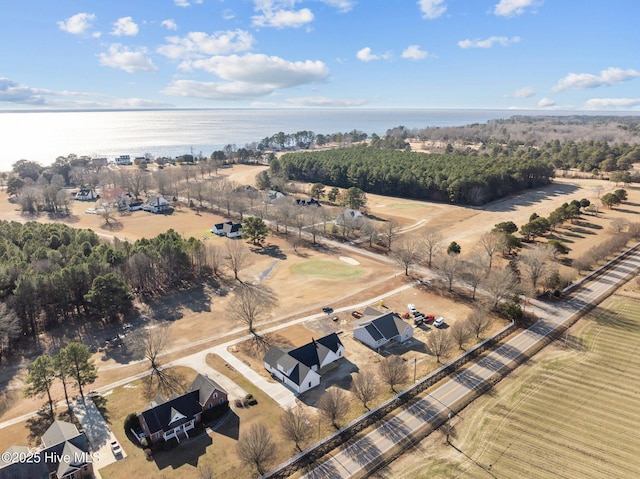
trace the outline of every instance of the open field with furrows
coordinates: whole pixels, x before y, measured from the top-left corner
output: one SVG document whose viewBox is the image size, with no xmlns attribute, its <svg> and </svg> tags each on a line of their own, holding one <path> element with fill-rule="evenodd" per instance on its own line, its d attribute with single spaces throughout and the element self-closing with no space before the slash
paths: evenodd
<svg viewBox="0 0 640 479">
<path fill-rule="evenodd" d="M 452 446 L 447 446 L 442 433 L 437 433 L 391 465 L 380 477 L 421 478 L 475 478 L 482 477 L 544 479 L 551 478 L 636 478 L 640 473 L 640 436 L 637 425 L 640 421 L 640 310 L 640 299 L 617 294 L 572 327 L 565 340 L 557 342 L 497 386 L 493 394 L 482 397 L 453 420 Z"/>
</svg>

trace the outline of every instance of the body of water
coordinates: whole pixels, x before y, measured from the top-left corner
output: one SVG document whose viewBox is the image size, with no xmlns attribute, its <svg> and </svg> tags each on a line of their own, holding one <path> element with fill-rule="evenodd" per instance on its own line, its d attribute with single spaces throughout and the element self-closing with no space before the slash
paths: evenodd
<svg viewBox="0 0 640 479">
<path fill-rule="evenodd" d="M 113 158 L 120 155 L 142 156 L 147 153 L 155 157 L 173 157 L 188 153 L 207 156 L 229 144 L 234 144 L 239 148 L 282 131 L 287 134 L 305 130 L 326 134 L 359 130 L 369 134 L 384 135 L 388 129 L 401 125 L 411 129 L 432 126 L 454 126 L 486 122 L 493 119 L 502 119 L 521 114 L 552 114 L 545 112 L 502 110 L 369 109 L 208 109 L 202 110 L 107 111 L 21 112 L 0 112 L 0 133 L 2 152 L 0 158 L 0 171 L 9 171 L 13 163 L 21 159 L 36 161 L 44 165 L 51 164 L 57 157 L 71 154 Z"/>
</svg>

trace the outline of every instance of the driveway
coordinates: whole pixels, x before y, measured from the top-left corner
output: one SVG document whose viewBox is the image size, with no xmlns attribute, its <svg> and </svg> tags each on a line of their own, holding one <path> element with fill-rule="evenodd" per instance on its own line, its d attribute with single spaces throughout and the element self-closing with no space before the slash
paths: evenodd
<svg viewBox="0 0 640 479">
<path fill-rule="evenodd" d="M 110 443 L 117 440 L 106 421 L 91 398 L 85 397 L 84 401 L 80 398 L 76 399 L 71 402 L 72 409 L 91 445 L 95 454 L 94 469 L 97 478 L 99 475 L 97 470 L 115 462 L 127 456 L 126 452 L 122 448 L 122 454 L 116 458 L 111 449 Z"/>
</svg>

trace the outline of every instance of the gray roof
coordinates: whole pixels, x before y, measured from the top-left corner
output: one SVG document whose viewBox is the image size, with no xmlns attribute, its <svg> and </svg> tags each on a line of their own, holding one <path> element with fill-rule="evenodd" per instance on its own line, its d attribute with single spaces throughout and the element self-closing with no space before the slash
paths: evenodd
<svg viewBox="0 0 640 479">
<path fill-rule="evenodd" d="M 201 374 L 198 374 L 189 388 L 189 391 L 199 391 L 199 404 L 204 405 L 214 392 L 216 390 L 217 390 L 227 395 L 227 393 L 220 385 L 213 380 L 206 376 Z"/>
<path fill-rule="evenodd" d="M 58 444 L 71 439 L 79 435 L 80 434 L 75 425 L 64 421 L 56 420 L 52 424 L 42 436 L 42 443 L 45 448 Z"/>
<path fill-rule="evenodd" d="M 331 334 L 317 340 L 312 339 L 312 341 L 298 348 L 287 351 L 272 345 L 264 356 L 264 362 L 273 368 L 281 367 L 280 371 L 292 371 L 287 377 L 296 384 L 300 384 L 307 374 L 314 366 L 319 367 L 330 352 L 336 353 L 342 344 L 336 333 Z"/>
<path fill-rule="evenodd" d="M 391 340 L 399 335 L 407 328 L 411 327 L 408 323 L 404 322 L 396 313 L 387 313 L 377 317 L 374 319 L 370 318 L 357 324 L 366 329 L 375 341 L 379 341 L 383 337 L 387 340 Z"/>
</svg>

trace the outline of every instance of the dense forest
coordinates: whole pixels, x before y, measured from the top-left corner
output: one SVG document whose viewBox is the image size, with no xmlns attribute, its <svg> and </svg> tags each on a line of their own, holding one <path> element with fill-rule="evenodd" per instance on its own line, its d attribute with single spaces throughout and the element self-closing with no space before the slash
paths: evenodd
<svg viewBox="0 0 640 479">
<path fill-rule="evenodd" d="M 344 188 L 357 187 L 368 193 L 474 205 L 480 205 L 519 191 L 548 184 L 553 176 L 553 166 L 541 160 L 518 157 L 503 157 L 471 156 L 453 152 L 445 154 L 428 154 L 399 150 L 371 148 L 361 145 L 348 148 L 285 154 L 276 163 L 272 162 L 270 169 L 273 174 L 279 174 L 279 170 L 290 179 L 320 183 Z"/>
<path fill-rule="evenodd" d="M 203 275 L 204 244 L 193 238 L 186 240 L 172 229 L 153 238 L 139 240 L 134 243 L 116 241 L 112 244 L 100 241 L 98 235 L 90 230 L 73 228 L 62 224 L 25 223 L 0 221 L 0 297 L 3 307 L 0 316 L 0 354 L 16 339 L 22 336 L 32 336 L 63 321 L 107 321 L 116 319 L 130 310 L 134 295 L 151 296 Z"/>
</svg>

